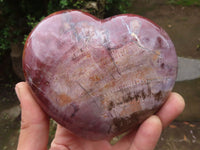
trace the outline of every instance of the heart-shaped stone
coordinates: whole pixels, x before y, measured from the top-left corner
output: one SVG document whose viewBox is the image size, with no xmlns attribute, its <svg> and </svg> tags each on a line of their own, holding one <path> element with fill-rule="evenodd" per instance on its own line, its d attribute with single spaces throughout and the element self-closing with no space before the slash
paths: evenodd
<svg viewBox="0 0 200 150">
<path fill-rule="evenodd" d="M 128 130 L 135 128 L 143 121 L 158 110 L 165 101 L 175 82 L 177 71 L 177 59 L 175 50 L 173 44 L 165 31 L 147 19 L 136 15 L 127 14 L 115 16 L 104 20 L 100 20 L 86 13 L 73 10 L 56 12 L 49 16 L 39 23 L 29 36 L 25 45 L 23 60 L 23 66 L 26 79 L 37 97 L 37 101 L 48 114 L 60 124 L 79 136 L 94 140 L 102 139 L 116 135 Z"/>
</svg>

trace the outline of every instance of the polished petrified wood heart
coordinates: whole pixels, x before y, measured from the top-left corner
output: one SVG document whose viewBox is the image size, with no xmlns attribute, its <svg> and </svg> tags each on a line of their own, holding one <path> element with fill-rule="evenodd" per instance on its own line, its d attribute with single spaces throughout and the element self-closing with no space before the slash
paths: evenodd
<svg viewBox="0 0 200 150">
<path fill-rule="evenodd" d="M 94 140 L 97 140 L 116 135 L 128 130 L 133 129 L 137 126 L 145 119 L 157 111 L 165 101 L 173 87 L 176 78 L 177 68 L 177 59 L 175 50 L 173 44 L 165 31 L 150 21 L 140 16 L 128 14 L 116 16 L 103 20 L 98 19 L 86 13 L 73 10 L 56 12 L 49 16 L 39 23 L 29 36 L 25 45 L 23 60 L 23 66 L 26 79 L 37 97 L 37 101 L 48 114 L 60 124 L 79 136 Z"/>
</svg>

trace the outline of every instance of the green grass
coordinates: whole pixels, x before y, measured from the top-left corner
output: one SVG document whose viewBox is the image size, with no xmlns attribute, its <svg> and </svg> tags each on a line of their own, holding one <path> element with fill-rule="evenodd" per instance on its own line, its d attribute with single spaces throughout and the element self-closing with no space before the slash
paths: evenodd
<svg viewBox="0 0 200 150">
<path fill-rule="evenodd" d="M 171 4 L 177 5 L 188 6 L 200 6 L 200 0 L 168 0 L 168 3 Z"/>
</svg>

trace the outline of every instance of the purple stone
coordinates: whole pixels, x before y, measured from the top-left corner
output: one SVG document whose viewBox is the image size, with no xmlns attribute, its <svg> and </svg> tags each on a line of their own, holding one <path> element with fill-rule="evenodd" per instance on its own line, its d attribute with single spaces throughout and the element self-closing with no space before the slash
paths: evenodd
<svg viewBox="0 0 200 150">
<path fill-rule="evenodd" d="M 25 45 L 23 59 L 23 65 L 25 77 L 36 96 L 38 102 L 45 112 L 60 124 L 79 136 L 93 140 L 99 140 L 114 136 L 131 129 L 134 129 L 148 117 L 158 111 L 167 98 L 174 85 L 177 72 L 177 58 L 174 46 L 166 32 L 148 19 L 136 15 L 126 14 L 116 16 L 102 20 L 83 12 L 73 10 L 56 12 L 41 21 L 30 34 Z"/>
</svg>

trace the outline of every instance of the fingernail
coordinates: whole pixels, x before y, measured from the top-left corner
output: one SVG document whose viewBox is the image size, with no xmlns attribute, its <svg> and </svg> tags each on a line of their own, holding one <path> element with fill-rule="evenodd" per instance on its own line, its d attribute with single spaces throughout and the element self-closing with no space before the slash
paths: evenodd
<svg viewBox="0 0 200 150">
<path fill-rule="evenodd" d="M 15 91 L 20 102 L 20 97 L 21 99 L 20 94 L 20 89 L 16 84 L 15 89 Z"/>
<path fill-rule="evenodd" d="M 181 109 L 178 111 L 182 112 L 184 110 L 185 106 L 185 100 L 184 99 L 180 94 L 176 93 L 175 93 L 178 98 L 179 102 L 179 107 L 177 108 Z"/>
</svg>

